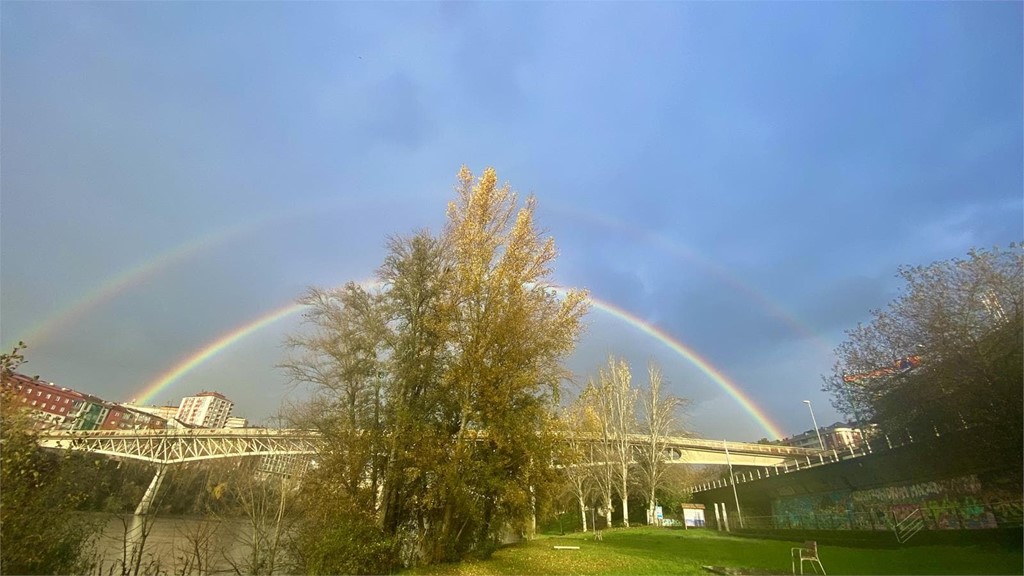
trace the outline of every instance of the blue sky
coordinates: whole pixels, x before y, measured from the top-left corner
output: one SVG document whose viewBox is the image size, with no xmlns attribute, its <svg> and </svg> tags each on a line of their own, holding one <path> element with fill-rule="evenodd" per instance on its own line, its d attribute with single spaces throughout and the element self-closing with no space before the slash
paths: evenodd
<svg viewBox="0 0 1024 576">
<path fill-rule="evenodd" d="M 538 219 L 560 245 L 556 280 L 583 288 L 672 335 L 720 369 L 790 435 L 811 428 L 803 400 L 809 398 L 822 425 L 839 419 L 819 387 L 846 330 L 897 295 L 896 267 L 962 256 L 970 249 L 1023 240 L 1022 3 L 71 3 L 4 2 L 0 16 L 0 315 L 4 348 L 49 321 L 47 337 L 29 342 L 27 373 L 115 400 L 129 400 L 156 377 L 215 338 L 293 300 L 307 287 L 368 278 L 383 258 L 386 235 L 440 227 L 459 166 L 493 167 L 520 192 L 538 196 Z M 706 437 L 753 441 L 766 433 L 699 369 L 627 324 L 595 310 L 571 366 L 584 380 L 611 353 L 627 356 L 641 381 L 647 361 L 658 361 L 676 393 L 694 400 L 686 422 Z M 274 366 L 282 357 L 281 340 L 299 324 L 291 318 L 256 332 L 192 371 L 157 398 L 165 402 L 202 389 L 218 389 L 237 402 L 236 412 L 259 422 L 286 397 L 297 397 Z M 71 317 L 60 312 L 146 262 L 152 268 L 111 296 Z"/>
</svg>

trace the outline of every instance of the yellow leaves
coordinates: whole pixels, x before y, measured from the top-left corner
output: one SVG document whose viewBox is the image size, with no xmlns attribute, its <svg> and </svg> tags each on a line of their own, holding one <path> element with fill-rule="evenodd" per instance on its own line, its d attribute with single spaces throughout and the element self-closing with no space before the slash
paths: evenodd
<svg viewBox="0 0 1024 576">
<path fill-rule="evenodd" d="M 214 500 L 221 500 L 225 494 L 228 488 L 227 483 L 222 482 L 215 485 L 210 488 L 210 493 Z"/>
</svg>

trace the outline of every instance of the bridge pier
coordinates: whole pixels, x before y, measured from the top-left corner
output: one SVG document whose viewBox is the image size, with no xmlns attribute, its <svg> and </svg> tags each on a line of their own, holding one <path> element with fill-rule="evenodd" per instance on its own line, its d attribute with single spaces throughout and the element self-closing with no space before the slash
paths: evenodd
<svg viewBox="0 0 1024 576">
<path fill-rule="evenodd" d="M 143 516 L 148 514 L 164 477 L 166 466 L 160 464 L 149 486 L 144 494 L 142 499 L 135 511 L 135 516 Z"/>
</svg>

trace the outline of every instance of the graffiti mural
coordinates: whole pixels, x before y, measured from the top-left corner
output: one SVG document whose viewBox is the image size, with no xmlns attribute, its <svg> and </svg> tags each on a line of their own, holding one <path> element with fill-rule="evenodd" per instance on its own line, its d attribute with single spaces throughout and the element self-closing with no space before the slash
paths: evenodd
<svg viewBox="0 0 1024 576">
<path fill-rule="evenodd" d="M 998 491 L 985 491 L 976 475 L 967 475 L 956 478 L 860 490 L 831 492 L 822 494 L 781 497 L 773 501 L 772 509 L 775 525 L 780 528 L 840 530 L 844 529 L 867 530 L 891 530 L 895 524 L 919 509 L 928 530 L 985 529 L 1020 521 L 1023 505 L 1019 496 L 1004 494 Z"/>
</svg>

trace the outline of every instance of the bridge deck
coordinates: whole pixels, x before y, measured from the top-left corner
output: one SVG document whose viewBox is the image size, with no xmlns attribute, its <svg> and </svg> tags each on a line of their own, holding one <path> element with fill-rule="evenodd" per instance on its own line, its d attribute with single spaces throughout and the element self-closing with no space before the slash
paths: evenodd
<svg viewBox="0 0 1024 576">
<path fill-rule="evenodd" d="M 320 436 L 316 431 L 290 429 L 244 428 L 224 428 L 220 429 L 107 430 L 91 431 L 50 431 L 39 434 L 40 445 L 52 448 L 82 450 L 157 463 L 184 462 L 218 458 L 278 454 L 314 454 L 320 442 Z M 771 466 L 817 454 L 816 450 L 772 445 L 678 437 L 665 437 L 662 442 L 670 463 L 681 464 L 732 464 L 738 466 Z M 631 434 L 629 440 L 636 446 L 646 445 L 650 438 L 640 434 Z M 595 437 L 576 438 L 585 441 L 598 441 Z M 487 434 L 477 433 L 476 440 L 483 440 Z"/>
</svg>

